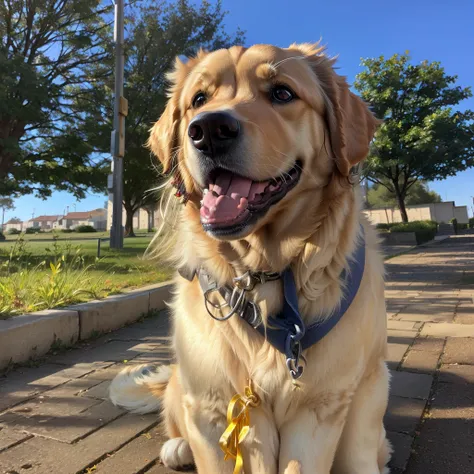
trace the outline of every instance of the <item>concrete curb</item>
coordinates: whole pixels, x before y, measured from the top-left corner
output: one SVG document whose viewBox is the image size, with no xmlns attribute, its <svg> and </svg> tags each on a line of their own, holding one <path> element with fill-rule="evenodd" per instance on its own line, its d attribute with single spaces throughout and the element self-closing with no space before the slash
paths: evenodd
<svg viewBox="0 0 474 474">
<path fill-rule="evenodd" d="M 79 335 L 78 311 L 66 310 L 48 310 L 22 315 L 6 320 L 0 320 L 0 369 L 11 363 L 23 362 L 29 359 L 43 355 L 50 350 L 55 343 L 71 344 L 77 342 Z"/>
<path fill-rule="evenodd" d="M 152 285 L 122 294 L 109 297 L 104 299 L 71 306 L 66 308 L 47 310 L 18 316 L 5 320 L 0 320 L 0 370 L 13 363 L 21 363 L 44 355 L 55 345 L 72 344 L 80 340 L 85 340 L 96 334 L 117 329 L 127 324 L 132 323 L 148 312 L 154 310 L 160 311 L 166 307 L 166 301 L 170 299 L 172 286 L 171 281 L 156 285 Z"/>
<path fill-rule="evenodd" d="M 422 244 L 413 246 L 403 250 L 395 254 L 392 254 L 384 258 L 384 261 L 386 261 L 404 254 L 408 253 L 421 247 L 425 247 L 431 245 L 441 243 L 451 237 L 449 236 L 435 236 L 435 239 L 429 241 Z"/>
</svg>

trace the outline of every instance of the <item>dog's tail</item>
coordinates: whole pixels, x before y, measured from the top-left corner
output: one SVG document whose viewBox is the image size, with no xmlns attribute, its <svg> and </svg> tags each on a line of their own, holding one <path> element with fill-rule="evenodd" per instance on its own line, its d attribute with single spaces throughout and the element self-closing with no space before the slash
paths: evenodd
<svg viewBox="0 0 474 474">
<path fill-rule="evenodd" d="M 136 414 L 144 414 L 159 411 L 161 403 L 161 398 L 173 373 L 174 367 L 165 365 L 156 366 L 148 364 L 143 364 L 125 368 L 113 380 L 109 389 L 109 397 L 113 404 Z"/>
</svg>

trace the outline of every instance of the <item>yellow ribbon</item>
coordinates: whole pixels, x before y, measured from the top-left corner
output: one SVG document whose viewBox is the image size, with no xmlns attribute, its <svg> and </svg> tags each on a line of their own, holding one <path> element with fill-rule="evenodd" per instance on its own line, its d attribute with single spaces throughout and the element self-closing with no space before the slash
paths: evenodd
<svg viewBox="0 0 474 474">
<path fill-rule="evenodd" d="M 260 399 L 253 391 L 251 381 L 249 381 L 249 385 L 245 387 L 244 395 L 237 394 L 230 400 L 227 411 L 227 421 L 228 425 L 226 429 L 219 440 L 219 444 L 225 455 L 223 459 L 227 460 L 230 458 L 235 459 L 235 465 L 233 474 L 240 474 L 243 467 L 243 460 L 240 445 L 244 440 L 250 431 L 250 422 L 249 407 L 257 407 L 260 403 Z"/>
</svg>

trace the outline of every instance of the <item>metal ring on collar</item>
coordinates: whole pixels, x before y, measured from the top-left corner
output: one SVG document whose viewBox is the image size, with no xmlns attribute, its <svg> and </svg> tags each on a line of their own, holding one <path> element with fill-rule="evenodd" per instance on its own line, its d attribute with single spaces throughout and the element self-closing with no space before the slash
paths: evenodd
<svg viewBox="0 0 474 474">
<path fill-rule="evenodd" d="M 290 358 L 286 360 L 286 364 L 292 378 L 296 380 L 302 376 L 304 370 L 304 366 L 302 365 L 298 365 L 296 361 Z"/>
<path fill-rule="evenodd" d="M 238 313 L 243 304 L 245 294 L 245 290 L 241 290 L 240 294 L 238 294 L 237 301 L 235 301 L 235 296 L 238 292 L 238 288 L 235 288 L 230 299 L 230 304 L 228 303 L 219 306 L 214 304 L 208 300 L 208 295 L 214 291 L 219 291 L 216 289 L 209 290 L 204 293 L 205 306 L 208 313 L 212 318 L 216 320 L 221 322 L 230 319 L 233 315 Z M 218 317 L 213 314 L 209 307 L 209 305 L 216 309 L 221 309 L 228 306 L 230 309 L 229 313 L 221 317 Z"/>
<path fill-rule="evenodd" d="M 215 304 L 211 302 L 208 298 L 209 295 L 215 292 L 219 292 L 219 289 L 217 288 L 213 288 L 209 289 L 204 292 L 204 296 L 205 302 L 215 309 L 221 309 L 230 305 L 224 300 L 225 302 L 222 304 Z"/>
</svg>

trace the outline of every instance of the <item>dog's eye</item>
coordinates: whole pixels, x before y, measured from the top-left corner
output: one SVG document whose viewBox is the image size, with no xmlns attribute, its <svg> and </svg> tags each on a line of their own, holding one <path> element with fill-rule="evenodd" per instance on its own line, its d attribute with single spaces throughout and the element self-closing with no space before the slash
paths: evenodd
<svg viewBox="0 0 474 474">
<path fill-rule="evenodd" d="M 202 107 L 207 101 L 207 97 L 205 93 L 201 92 L 198 92 L 194 97 L 192 101 L 192 107 L 196 109 Z"/>
<path fill-rule="evenodd" d="M 293 91 L 286 86 L 282 85 L 277 85 L 272 88 L 270 92 L 272 101 L 278 103 L 287 103 L 291 101 L 296 97 Z"/>
</svg>

